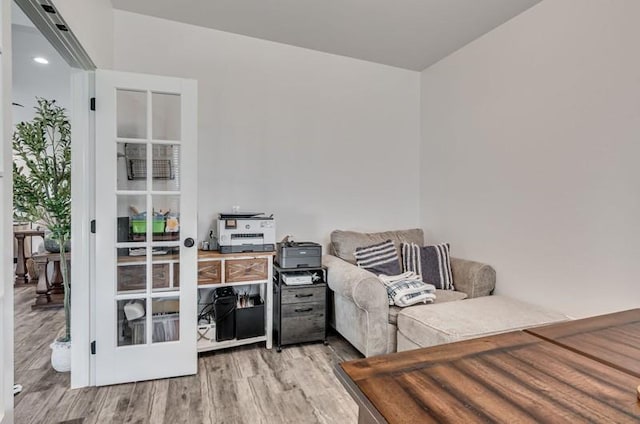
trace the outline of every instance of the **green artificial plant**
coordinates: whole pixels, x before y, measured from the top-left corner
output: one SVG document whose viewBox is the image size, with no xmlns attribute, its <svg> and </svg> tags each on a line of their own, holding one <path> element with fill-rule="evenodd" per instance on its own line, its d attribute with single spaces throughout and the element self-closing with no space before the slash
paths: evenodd
<svg viewBox="0 0 640 424">
<path fill-rule="evenodd" d="M 71 151 L 70 122 L 65 109 L 55 104 L 55 100 L 37 99 L 36 113 L 32 121 L 17 124 L 13 137 L 14 162 L 13 167 L 13 184 L 14 218 L 19 221 L 43 223 L 51 233 L 50 237 L 60 245 L 60 260 L 64 289 L 65 335 L 57 341 L 66 342 L 70 341 L 70 292 L 68 268 L 65 256 L 65 243 L 70 240 L 71 220 Z"/>
</svg>

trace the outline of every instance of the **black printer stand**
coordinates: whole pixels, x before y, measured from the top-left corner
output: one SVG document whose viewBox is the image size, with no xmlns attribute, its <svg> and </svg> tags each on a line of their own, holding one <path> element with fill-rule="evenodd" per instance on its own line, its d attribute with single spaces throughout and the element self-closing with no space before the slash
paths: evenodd
<svg viewBox="0 0 640 424">
<path fill-rule="evenodd" d="M 273 326 L 276 349 L 279 353 L 283 345 L 317 341 L 322 341 L 327 345 L 328 313 L 328 301 L 327 268 L 323 267 L 287 269 L 281 268 L 274 263 L 273 274 L 274 306 L 273 310 L 274 314 Z M 284 283 L 283 274 L 304 271 L 315 273 L 320 276 L 320 280 L 312 284 L 296 285 L 288 285 Z"/>
</svg>

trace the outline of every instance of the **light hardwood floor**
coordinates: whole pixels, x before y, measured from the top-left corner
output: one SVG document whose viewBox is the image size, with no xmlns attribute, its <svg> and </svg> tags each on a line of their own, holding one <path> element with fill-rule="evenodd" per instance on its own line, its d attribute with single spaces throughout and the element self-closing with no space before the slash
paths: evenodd
<svg viewBox="0 0 640 424">
<path fill-rule="evenodd" d="M 15 398 L 16 424 L 39 423 L 167 423 L 171 424 L 184 423 L 338 423 L 357 423 L 357 407 L 332 373 L 334 365 L 341 361 L 362 357 L 357 351 L 339 336 L 332 336 L 328 347 L 321 343 L 287 347 L 280 353 L 257 345 L 200 355 L 198 375 L 105 387 L 69 390 L 69 373 L 60 374 L 51 369 L 49 345 L 63 325 L 63 312 L 59 310 L 30 310 L 36 288 L 30 285 L 15 288 L 15 368 L 16 382 L 24 385 L 24 391 Z"/>
</svg>

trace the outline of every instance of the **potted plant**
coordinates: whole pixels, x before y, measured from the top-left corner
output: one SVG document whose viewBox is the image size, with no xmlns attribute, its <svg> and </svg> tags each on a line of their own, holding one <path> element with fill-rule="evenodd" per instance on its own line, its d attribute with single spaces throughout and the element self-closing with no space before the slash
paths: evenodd
<svg viewBox="0 0 640 424">
<path fill-rule="evenodd" d="M 52 366 L 59 372 L 70 371 L 70 295 L 69 274 L 65 252 L 69 249 L 66 243 L 70 240 L 71 218 L 71 152 L 70 123 L 65 109 L 55 104 L 55 100 L 47 100 L 38 97 L 35 116 L 32 121 L 17 124 L 13 137 L 14 162 L 13 166 L 14 216 L 16 220 L 42 223 L 49 229 L 51 238 L 59 245 L 61 268 L 64 290 L 65 333 L 51 344 L 52 352 Z"/>
</svg>

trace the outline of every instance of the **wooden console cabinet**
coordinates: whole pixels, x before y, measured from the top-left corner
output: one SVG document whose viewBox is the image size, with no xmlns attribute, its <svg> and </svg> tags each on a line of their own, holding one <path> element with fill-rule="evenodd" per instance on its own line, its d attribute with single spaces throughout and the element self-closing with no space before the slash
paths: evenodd
<svg viewBox="0 0 640 424">
<path fill-rule="evenodd" d="M 265 335 L 243 339 L 228 340 L 219 342 L 215 341 L 214 324 L 202 325 L 197 322 L 197 351 L 202 352 L 261 342 L 264 342 L 269 350 L 272 346 L 273 310 L 273 252 L 240 253 L 236 254 L 222 254 L 216 251 L 198 251 L 197 283 L 198 297 L 200 300 L 198 307 L 198 314 L 205 303 L 209 301 L 208 297 L 213 289 L 225 286 L 236 286 L 259 285 L 261 297 L 264 301 L 265 319 Z M 120 293 L 143 293 L 146 286 L 146 256 L 122 256 L 118 258 L 117 277 L 117 288 Z M 153 289 L 158 291 L 175 289 L 180 286 L 180 266 L 178 254 L 154 256 L 152 267 Z"/>
<path fill-rule="evenodd" d="M 237 286 L 258 285 L 260 289 L 260 294 L 264 302 L 265 320 L 265 335 L 241 339 L 236 339 L 216 342 L 213 324 L 198 324 L 197 346 L 198 352 L 202 352 L 255 343 L 264 341 L 267 349 L 271 349 L 272 345 L 273 319 L 273 260 L 274 252 L 261 252 L 226 254 L 215 251 L 199 251 L 198 260 L 198 297 L 202 300 L 213 289 L 226 286 Z M 200 303 L 198 310 L 202 307 L 204 303 Z"/>
</svg>

